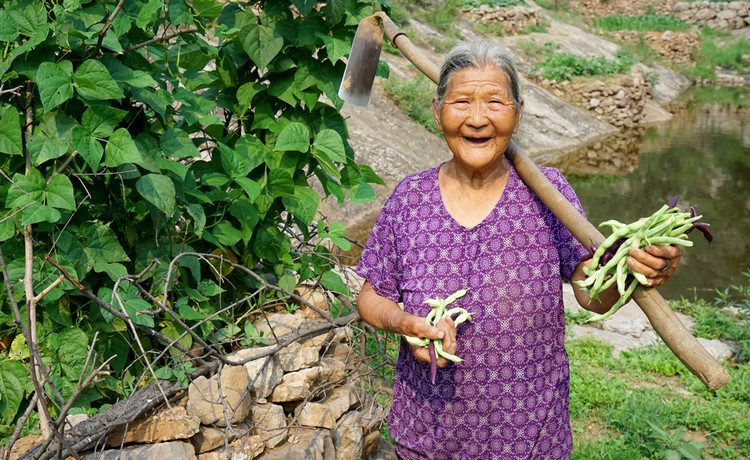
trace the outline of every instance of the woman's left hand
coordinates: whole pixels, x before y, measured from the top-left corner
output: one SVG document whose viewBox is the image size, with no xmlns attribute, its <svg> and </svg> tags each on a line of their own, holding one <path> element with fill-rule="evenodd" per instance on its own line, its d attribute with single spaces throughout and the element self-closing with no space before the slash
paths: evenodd
<svg viewBox="0 0 750 460">
<path fill-rule="evenodd" d="M 658 286 L 663 284 L 672 274 L 679 263 L 682 254 L 678 246 L 667 245 L 647 245 L 643 249 L 633 248 L 629 249 L 629 256 L 627 263 L 631 269 L 644 275 L 649 282 L 649 286 Z"/>
</svg>

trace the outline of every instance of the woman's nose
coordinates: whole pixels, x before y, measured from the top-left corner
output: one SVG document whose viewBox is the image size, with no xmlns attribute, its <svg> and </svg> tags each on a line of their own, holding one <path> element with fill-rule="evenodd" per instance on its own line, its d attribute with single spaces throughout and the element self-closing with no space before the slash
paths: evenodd
<svg viewBox="0 0 750 460">
<path fill-rule="evenodd" d="M 488 121 L 486 114 L 486 108 L 484 104 L 480 103 L 472 103 L 466 120 L 467 124 L 474 127 L 480 127 L 485 125 Z"/>
</svg>

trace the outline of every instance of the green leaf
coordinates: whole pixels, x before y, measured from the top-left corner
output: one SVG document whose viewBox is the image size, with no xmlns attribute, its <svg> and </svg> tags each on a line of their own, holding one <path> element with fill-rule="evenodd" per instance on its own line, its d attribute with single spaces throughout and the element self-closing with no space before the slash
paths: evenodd
<svg viewBox="0 0 750 460">
<path fill-rule="evenodd" d="M 142 299 L 129 299 L 127 300 L 123 299 L 123 305 L 126 312 L 133 322 L 133 323 L 142 325 L 153 328 L 155 324 L 153 317 L 147 314 L 137 314 L 140 312 L 147 312 L 151 310 L 151 305 L 146 301 Z"/>
<path fill-rule="evenodd" d="M 320 197 L 317 192 L 308 186 L 295 186 L 294 193 L 294 198 L 283 197 L 282 201 L 288 210 L 308 225 L 312 223 L 315 218 L 320 202 Z"/>
<path fill-rule="evenodd" d="M 6 425 L 10 425 L 17 413 L 23 400 L 24 392 L 24 385 L 22 384 L 27 378 L 27 372 L 25 367 L 18 361 L 2 358 L 0 361 L 0 411 L 2 424 Z"/>
<path fill-rule="evenodd" d="M 242 156 L 232 149 L 222 143 L 218 143 L 218 147 L 220 154 L 221 163 L 225 172 L 232 178 L 242 177 L 247 173 L 245 164 Z"/>
<path fill-rule="evenodd" d="M 51 159 L 58 158 L 66 153 L 68 145 L 63 139 L 51 139 L 35 137 L 27 145 L 32 161 L 33 165 L 37 166 Z"/>
<path fill-rule="evenodd" d="M 120 128 L 111 135 L 108 141 L 105 151 L 105 163 L 107 167 L 114 167 L 129 163 L 142 164 L 142 157 L 138 149 L 129 132 L 124 128 Z"/>
<path fill-rule="evenodd" d="M 241 36 L 243 48 L 248 55 L 258 68 L 263 72 L 268 66 L 268 65 L 281 50 L 284 44 L 284 39 L 274 28 L 262 25 L 254 24 L 250 24 L 242 28 Z"/>
<path fill-rule="evenodd" d="M 242 156 L 247 171 L 251 171 L 264 162 L 266 155 L 273 153 L 270 148 L 269 148 L 256 137 L 252 135 L 244 135 L 239 139 L 238 139 L 234 147 L 235 151 Z"/>
<path fill-rule="evenodd" d="M 243 235 L 243 239 L 246 243 L 252 235 L 253 231 L 259 220 L 258 212 L 255 206 L 244 200 L 240 199 L 232 203 L 229 209 L 230 214 L 238 220 L 241 224 L 241 230 Z"/>
<path fill-rule="evenodd" d="M 39 67 L 36 74 L 36 80 L 42 103 L 44 110 L 49 112 L 73 96 L 73 89 L 70 76 L 63 68 L 60 64 L 49 62 L 43 62 Z"/>
<path fill-rule="evenodd" d="M 107 226 L 99 223 L 93 223 L 87 233 L 86 242 L 86 249 L 94 260 L 99 259 L 109 262 L 113 262 L 128 261 L 129 259 L 119 242 L 113 230 Z"/>
<path fill-rule="evenodd" d="M 76 209 L 73 186 L 69 178 L 63 174 L 57 174 L 48 182 L 46 189 L 46 201 L 48 205 L 56 208 L 70 210 L 72 211 Z"/>
<path fill-rule="evenodd" d="M 53 208 L 37 202 L 26 208 L 24 210 L 22 214 L 22 225 L 31 225 L 42 222 L 47 222 L 54 223 L 60 220 L 61 216 L 60 212 Z"/>
<path fill-rule="evenodd" d="M 159 17 L 159 11 L 164 5 L 162 1 L 158 0 L 149 0 L 146 4 L 142 6 L 138 12 L 137 18 L 135 22 L 136 26 L 146 31 L 146 27 L 153 21 Z"/>
<path fill-rule="evenodd" d="M 239 115 L 243 115 L 252 105 L 252 101 L 255 95 L 259 93 L 265 89 L 265 86 L 258 82 L 248 82 L 239 87 L 236 95 L 239 106 L 239 110 L 238 111 Z"/>
<path fill-rule="evenodd" d="M 81 120 L 82 126 L 87 129 L 92 136 L 104 138 L 110 136 L 119 122 L 123 120 L 128 113 L 123 110 L 108 106 L 90 106 L 84 113 Z"/>
<path fill-rule="evenodd" d="M 331 160 L 342 163 L 346 163 L 346 154 L 343 141 L 339 133 L 331 129 L 323 129 L 316 134 L 313 146 L 313 153 L 317 150 L 324 152 Z"/>
<path fill-rule="evenodd" d="M 22 144 L 20 116 L 18 111 L 12 106 L 0 107 L 0 153 L 6 153 L 12 155 L 19 155 L 23 153 Z"/>
<path fill-rule="evenodd" d="M 88 99 L 102 100 L 117 99 L 121 99 L 124 95 L 122 91 L 110 74 L 104 64 L 96 60 L 90 59 L 83 62 L 75 73 L 73 79 L 76 89 L 81 96 Z"/>
<path fill-rule="evenodd" d="M 345 0 L 328 0 L 322 10 L 325 15 L 326 22 L 327 22 L 331 25 L 336 25 L 344 19 L 346 11 L 346 7 Z"/>
<path fill-rule="evenodd" d="M 350 53 L 351 49 L 351 45 L 345 41 L 338 38 L 329 36 L 319 31 L 316 35 L 325 43 L 328 56 L 331 62 L 335 62 L 339 60 L 344 56 Z"/>
<path fill-rule="evenodd" d="M 160 145 L 165 154 L 169 157 L 173 158 L 196 157 L 200 157 L 200 153 L 187 132 L 177 128 L 172 128 L 163 133 L 160 140 Z"/>
<path fill-rule="evenodd" d="M 165 176 L 158 174 L 147 174 L 138 179 L 136 183 L 136 188 L 140 195 L 167 215 L 171 217 L 173 214 L 176 201 L 175 196 L 175 189 L 173 181 Z"/>
<path fill-rule="evenodd" d="M 253 201 L 260 195 L 261 189 L 260 185 L 255 181 L 246 177 L 237 177 L 233 179 L 243 190 L 251 201 Z"/>
<path fill-rule="evenodd" d="M 276 142 L 274 149 L 276 151 L 296 151 L 304 153 L 308 151 L 310 140 L 310 132 L 308 128 L 305 124 L 298 122 L 292 122 L 284 126 Z"/>
<path fill-rule="evenodd" d="M 88 339 L 85 333 L 81 329 L 75 328 L 67 328 L 60 332 L 60 346 L 57 350 L 57 354 L 61 364 L 63 372 L 70 381 L 77 381 L 84 371 L 84 366 L 88 350 Z"/>
<path fill-rule="evenodd" d="M 13 19 L 11 15 L 8 11 L 3 9 L 4 10 L 0 10 L 0 41 L 5 42 L 13 42 L 19 37 L 20 31 L 18 26 Z"/>
<path fill-rule="evenodd" d="M 15 209 L 20 208 L 35 201 L 41 204 L 43 197 L 45 185 L 45 180 L 41 173 L 35 168 L 30 168 L 26 175 L 19 173 L 14 174 L 13 179 L 13 183 L 9 186 L 6 198 L 6 207 Z"/>
<path fill-rule="evenodd" d="M 98 171 L 101 160 L 104 154 L 104 149 L 99 141 L 92 136 L 87 129 L 77 125 L 72 132 L 73 146 L 84 159 L 89 166 L 94 172 Z"/>
<path fill-rule="evenodd" d="M 172 0 L 169 6 L 169 10 L 170 20 L 173 25 L 189 25 L 193 24 L 193 17 L 191 12 L 188 6 L 184 0 Z"/>
<path fill-rule="evenodd" d="M 199 237 L 203 234 L 203 230 L 206 226 L 206 213 L 201 205 L 192 203 L 187 206 L 187 210 L 190 215 L 195 223 L 195 234 Z"/>
<path fill-rule="evenodd" d="M 321 278 L 321 283 L 324 287 L 333 291 L 341 293 L 346 295 L 350 295 L 349 289 L 338 274 L 334 272 L 329 270 L 329 271 L 324 272 Z"/>
<path fill-rule="evenodd" d="M 274 196 L 284 196 L 294 198 L 294 184 L 293 179 L 290 173 L 281 169 L 273 169 L 269 171 L 267 187 Z"/>
<path fill-rule="evenodd" d="M 232 226 L 232 224 L 226 220 L 222 220 L 211 230 L 213 235 L 222 245 L 232 246 L 243 238 L 243 233 Z"/>
<path fill-rule="evenodd" d="M 344 238 L 345 234 L 345 228 L 340 222 L 335 221 L 330 224 L 327 232 L 326 233 L 333 243 L 340 248 L 345 251 L 351 250 L 351 243 Z"/>
<path fill-rule="evenodd" d="M 215 0 L 193 0 L 193 8 L 195 12 L 196 16 L 200 16 L 205 17 L 210 19 L 214 19 L 218 17 L 221 12 L 223 5 Z"/>
<path fill-rule="evenodd" d="M 350 194 L 350 198 L 352 202 L 359 204 L 370 202 L 376 198 L 375 192 L 371 185 L 363 180 L 363 181 L 359 183 L 354 185 L 351 189 Z"/>
</svg>

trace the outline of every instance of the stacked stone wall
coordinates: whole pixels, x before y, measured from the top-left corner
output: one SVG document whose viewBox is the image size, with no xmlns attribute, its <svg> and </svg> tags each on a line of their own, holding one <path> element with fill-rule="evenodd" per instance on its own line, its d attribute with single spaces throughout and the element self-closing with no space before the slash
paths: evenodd
<svg viewBox="0 0 750 460">
<path fill-rule="evenodd" d="M 558 82 L 553 80 L 545 79 L 538 75 L 532 77 L 535 83 L 549 91 L 559 98 L 594 113 L 596 117 L 620 128 L 632 128 L 643 124 L 646 120 L 644 109 L 647 100 L 652 98 L 651 87 L 643 72 L 634 72 L 633 74 L 620 76 L 614 79 L 606 81 L 590 81 L 573 83 L 569 81 Z"/>
<path fill-rule="evenodd" d="M 109 434 L 104 447 L 95 452 L 80 452 L 83 459 L 154 460 L 180 459 L 221 460 L 230 458 L 244 460 L 396 460 L 395 452 L 391 444 L 383 440 L 380 432 L 388 411 L 365 391 L 364 381 L 359 375 L 358 359 L 351 343 L 353 332 L 351 327 L 340 327 L 296 341 L 274 353 L 274 336 L 280 341 L 314 327 L 322 322 L 317 314 L 306 308 L 292 314 L 280 313 L 268 315 L 257 327 L 260 337 L 269 337 L 270 344 L 239 350 L 226 357 L 232 362 L 248 361 L 242 365 L 222 365 L 214 376 L 195 378 L 182 396 L 163 408 Z M 22 454 L 21 445 L 29 447 L 42 440 L 35 438 L 18 443 L 10 458 L 17 458 Z"/>
<path fill-rule="evenodd" d="M 509 7 L 491 7 L 487 5 L 482 5 L 477 8 L 472 7 L 463 9 L 464 15 L 477 23 L 498 25 L 506 35 L 511 35 L 519 34 L 533 26 L 542 26 L 544 23 L 544 16 L 541 9 L 537 6 L 529 7 L 519 6 Z"/>
<path fill-rule="evenodd" d="M 657 32 L 645 32 L 629 31 L 624 30 L 610 33 L 619 41 L 637 43 L 642 39 L 652 49 L 658 53 L 665 61 L 678 66 L 692 66 L 695 64 L 694 57 L 695 53 L 701 48 L 702 42 L 699 33 L 694 30 L 674 32 L 673 31 Z"/>
</svg>

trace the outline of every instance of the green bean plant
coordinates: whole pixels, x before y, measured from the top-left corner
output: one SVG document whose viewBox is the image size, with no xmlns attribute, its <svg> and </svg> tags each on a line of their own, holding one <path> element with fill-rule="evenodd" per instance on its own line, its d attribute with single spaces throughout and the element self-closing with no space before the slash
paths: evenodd
<svg viewBox="0 0 750 460">
<path fill-rule="evenodd" d="M 158 377 L 184 382 L 202 359 L 190 347 L 219 356 L 253 335 L 252 312 L 272 303 L 284 304 L 297 283 L 319 284 L 342 293 L 347 287 L 333 271 L 332 251 L 349 248 L 342 225 L 322 219 L 317 210 L 322 198 L 360 203 L 374 199 L 373 183 L 383 184 L 372 169 L 355 161 L 337 91 L 358 21 L 383 7 L 379 0 L 266 0 L 244 1 L 192 0 L 11 0 L 0 2 L 0 257 L 4 287 L 0 293 L 0 438 L 5 440 L 17 425 L 24 426 L 24 411 L 36 397 L 43 431 L 67 413 L 95 413 Z"/>
</svg>

